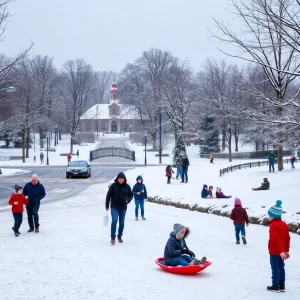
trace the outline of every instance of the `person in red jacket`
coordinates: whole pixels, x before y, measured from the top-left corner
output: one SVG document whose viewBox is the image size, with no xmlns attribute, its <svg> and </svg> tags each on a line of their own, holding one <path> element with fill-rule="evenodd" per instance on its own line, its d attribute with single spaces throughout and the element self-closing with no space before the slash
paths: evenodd
<svg viewBox="0 0 300 300">
<path fill-rule="evenodd" d="M 232 210 L 230 217 L 233 221 L 235 229 L 236 239 L 236 244 L 240 244 L 240 232 L 241 232 L 243 244 L 246 245 L 247 243 L 246 239 L 245 224 L 245 222 L 248 227 L 249 223 L 247 212 L 246 209 L 242 207 L 242 204 L 240 199 L 239 198 L 235 198 L 234 206 L 235 206 Z"/>
<path fill-rule="evenodd" d="M 67 157 L 68 165 L 69 167 L 72 157 L 70 153 L 68 153 Z"/>
<path fill-rule="evenodd" d="M 269 233 L 270 235 L 268 244 L 268 248 L 270 256 L 270 261 L 272 272 L 272 286 L 268 286 L 267 289 L 268 291 L 281 292 L 285 292 L 285 267 L 284 260 L 290 258 L 289 250 L 290 248 L 290 239 L 289 230 L 287 224 L 281 220 L 282 213 L 281 200 L 277 200 L 276 205 L 271 207 L 268 211 L 269 219 Z"/>
<path fill-rule="evenodd" d="M 220 187 L 217 187 L 216 190 L 217 190 L 216 193 L 216 198 L 231 198 L 232 196 L 231 195 L 227 196 L 224 195 Z"/>
<path fill-rule="evenodd" d="M 24 204 L 28 205 L 28 196 L 25 196 L 21 193 L 23 193 L 23 187 L 16 185 L 15 189 L 17 193 L 12 193 L 12 194 L 8 202 L 12 207 L 12 211 L 14 219 L 14 227 L 12 227 L 13 230 L 16 237 L 18 237 L 20 233 L 19 230 L 22 223 L 23 218 Z"/>
</svg>

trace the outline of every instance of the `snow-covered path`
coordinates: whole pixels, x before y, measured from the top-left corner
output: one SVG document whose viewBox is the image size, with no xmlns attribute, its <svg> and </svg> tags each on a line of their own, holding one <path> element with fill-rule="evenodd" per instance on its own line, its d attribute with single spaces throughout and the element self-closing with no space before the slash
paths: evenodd
<svg viewBox="0 0 300 300">
<path fill-rule="evenodd" d="M 1 300 L 24 300 L 57 299 L 61 300 L 136 299 L 221 299 L 265 299 L 274 299 L 275 294 L 265 291 L 266 286 L 271 283 L 268 251 L 267 253 L 268 228 L 253 225 L 248 228 L 248 246 L 236 245 L 231 221 L 226 218 L 146 203 L 146 213 L 147 221 L 134 221 L 134 204 L 130 204 L 128 209 L 123 244 L 110 245 L 109 228 L 103 227 L 104 202 L 108 184 L 96 185 L 86 193 L 66 201 L 41 205 L 41 230 L 39 234 L 27 233 L 27 219 L 22 225 L 20 237 L 15 238 L 11 230 L 12 216 L 7 213 L 1 213 L 0 226 L 1 243 L 0 248 L 0 282 Z M 214 264 L 196 276 L 181 276 L 165 273 L 155 265 L 154 260 L 161 255 L 174 222 L 179 222 L 191 228 L 191 234 L 187 241 L 190 248 L 199 256 L 206 255 Z M 292 234 L 291 258 L 287 263 L 287 291 L 285 295 L 277 295 L 285 299 L 294 300 L 299 298 L 300 262 L 296 255 L 300 249 L 300 237 Z"/>
</svg>

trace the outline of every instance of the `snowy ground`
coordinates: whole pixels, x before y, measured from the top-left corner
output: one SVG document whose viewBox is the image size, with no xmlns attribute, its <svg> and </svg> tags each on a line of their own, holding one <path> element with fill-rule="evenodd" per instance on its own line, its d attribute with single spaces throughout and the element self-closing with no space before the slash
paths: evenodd
<svg viewBox="0 0 300 300">
<path fill-rule="evenodd" d="M 21 229 L 22 235 L 16 239 L 11 232 L 12 218 L 11 214 L 2 214 L 0 221 L 1 242 L 0 247 L 0 282 L 1 300 L 38 300 L 42 299 L 79 300 L 117 299 L 121 300 L 136 299 L 194 299 L 237 299 L 274 299 L 274 294 L 265 291 L 266 286 L 271 283 L 268 251 L 267 253 L 268 228 L 251 224 L 247 230 L 248 246 L 236 245 L 232 222 L 225 218 L 148 203 L 146 203 L 146 213 L 147 221 L 134 221 L 134 204 L 130 204 L 128 209 L 124 234 L 124 244 L 109 245 L 109 228 L 103 227 L 104 202 L 107 183 L 93 187 L 84 194 L 60 203 L 51 203 L 42 205 L 40 210 L 41 230 L 40 234 L 26 233 L 27 225 L 26 218 Z M 197 276 L 183 276 L 166 273 L 155 265 L 154 260 L 163 255 L 164 247 L 174 222 L 179 222 L 191 228 L 191 234 L 187 241 L 189 246 L 199 257 L 206 255 L 214 264 Z M 298 236 L 292 235 L 291 259 L 286 263 L 287 279 L 287 294 L 275 296 L 291 300 L 295 300 L 299 298 L 300 262 L 296 256 L 300 249 L 300 240 Z"/>
</svg>

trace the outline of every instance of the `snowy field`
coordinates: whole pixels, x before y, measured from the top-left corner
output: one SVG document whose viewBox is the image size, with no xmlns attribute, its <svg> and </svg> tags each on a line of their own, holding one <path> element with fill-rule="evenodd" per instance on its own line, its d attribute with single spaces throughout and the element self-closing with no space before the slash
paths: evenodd
<svg viewBox="0 0 300 300">
<path fill-rule="evenodd" d="M 271 284 L 271 273 L 267 248 L 268 238 L 268 227 L 251 225 L 247 229 L 248 245 L 236 245 L 233 225 L 231 219 L 146 202 L 145 213 L 146 221 L 134 221 L 134 203 L 129 203 L 124 234 L 124 244 L 110 245 L 110 229 L 102 225 L 105 208 L 104 204 L 108 183 L 93 186 L 75 197 L 41 205 L 40 213 L 41 233 L 27 233 L 28 226 L 25 212 L 20 236 L 16 239 L 11 229 L 13 222 L 12 213 L 2 212 L 0 220 L 0 300 L 80 300 L 109 299 L 114 300 L 151 299 L 222 300 L 253 300 L 272 300 L 276 297 L 292 300 L 299 300 L 300 260 L 296 258 L 300 250 L 300 236 L 291 233 L 291 259 L 286 262 L 286 293 L 274 294 L 266 291 L 266 286 Z M 142 174 L 150 197 L 158 196 L 180 202 L 205 206 L 214 206 L 222 210 L 231 211 L 233 199 L 219 199 L 205 200 L 200 198 L 203 184 L 221 187 L 224 193 L 241 199 L 244 207 L 248 208 L 249 215 L 261 217 L 266 216 L 267 210 L 280 198 L 283 202 L 283 219 L 289 222 L 299 222 L 300 205 L 297 200 L 300 168 L 298 163 L 293 172 L 287 164 L 283 172 L 269 173 L 267 167 L 256 168 L 236 171 L 219 178 L 219 169 L 231 165 L 225 160 L 216 159 L 214 165 L 210 165 L 208 159 L 199 159 L 198 146 L 187 147 L 191 165 L 189 169 L 189 184 L 184 184 L 174 179 L 171 185 L 166 185 L 165 166 L 144 167 L 126 171 L 129 184 L 133 185 L 138 174 Z M 197 276 L 183 276 L 166 273 L 155 264 L 155 259 L 162 256 L 165 244 L 174 225 L 178 222 L 190 227 L 191 233 L 187 240 L 188 246 L 200 258 L 205 255 L 213 264 Z M 271 190 L 252 192 L 251 187 L 259 186 L 263 177 L 268 177 L 271 183 Z M 143 147 L 132 144 L 138 158 L 138 163 L 143 163 L 144 156 Z M 147 152 L 148 163 L 155 163 L 158 159 L 153 152 Z M 172 156 L 163 159 L 164 164 L 171 162 Z M 52 157 L 53 164 L 66 163 L 57 161 Z M 68 149 L 61 146 L 59 153 Z M 89 151 L 94 144 L 85 147 Z M 3 171 L 9 173 L 9 169 L 4 167 Z M 167 151 L 171 154 L 172 144 Z M 80 148 L 80 155 L 85 152 Z M 238 164 L 237 160 L 231 164 Z"/>
<path fill-rule="evenodd" d="M 18 238 L 14 237 L 11 229 L 13 217 L 8 213 L 2 214 L 0 221 L 1 242 L 0 247 L 0 282 L 1 300 L 39 300 L 43 299 L 80 300 L 116 299 L 120 300 L 137 299 L 179 299 L 183 297 L 187 300 L 199 299 L 266 300 L 276 297 L 292 300 L 299 299 L 300 260 L 296 258 L 300 248 L 300 241 L 297 235 L 292 234 L 291 258 L 286 264 L 287 278 L 285 295 L 275 295 L 265 290 L 272 280 L 267 249 L 268 228 L 251 224 L 247 229 L 248 245 L 236 245 L 232 222 L 228 219 L 215 216 L 147 203 L 145 215 L 148 221 L 134 221 L 134 204 L 129 203 L 124 234 L 124 243 L 111 246 L 109 228 L 102 225 L 107 184 L 95 186 L 83 194 L 63 202 L 48 203 L 41 206 L 40 213 L 41 230 L 40 234 L 28 233 L 26 218 L 21 228 L 22 233 Z M 213 263 L 209 268 L 195 276 L 182 276 L 165 273 L 154 262 L 156 258 L 162 256 L 165 244 L 175 222 L 179 222 L 191 228 L 191 234 L 187 240 L 188 245 L 199 257 L 206 255 Z"/>
</svg>

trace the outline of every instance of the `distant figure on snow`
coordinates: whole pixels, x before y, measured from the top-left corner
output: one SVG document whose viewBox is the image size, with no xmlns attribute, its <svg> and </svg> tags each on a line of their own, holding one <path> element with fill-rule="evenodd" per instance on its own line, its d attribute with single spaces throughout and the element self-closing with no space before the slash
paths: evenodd
<svg viewBox="0 0 300 300">
<path fill-rule="evenodd" d="M 213 197 L 209 195 L 208 187 L 205 183 L 203 186 L 203 189 L 201 193 L 201 197 L 204 199 L 212 199 Z"/>
<path fill-rule="evenodd" d="M 261 182 L 261 186 L 257 188 L 253 188 L 251 189 L 255 191 L 260 190 L 269 190 L 270 186 L 270 181 L 269 183 L 268 178 L 264 178 L 262 184 Z"/>
<path fill-rule="evenodd" d="M 68 153 L 67 158 L 68 165 L 69 167 L 72 157 L 70 153 Z"/>
<path fill-rule="evenodd" d="M 167 179 L 167 184 L 170 184 L 171 182 L 172 173 L 174 173 L 174 172 L 171 165 L 168 165 L 165 170 Z"/>
<path fill-rule="evenodd" d="M 214 198 L 213 193 L 213 186 L 209 186 L 208 192 L 211 199 L 213 199 Z"/>
<path fill-rule="evenodd" d="M 76 154 L 78 159 L 79 155 L 79 149 L 77 149 L 77 153 Z"/>
<path fill-rule="evenodd" d="M 42 151 L 40 154 L 40 163 L 43 164 L 44 164 L 44 155 Z"/>
<path fill-rule="evenodd" d="M 188 183 L 188 168 L 190 164 L 189 160 L 186 154 L 184 154 L 182 158 L 182 179 L 181 183 Z"/>
<path fill-rule="evenodd" d="M 271 167 L 274 173 L 274 168 L 276 157 L 275 153 L 273 152 L 275 151 L 270 151 L 270 152 L 267 157 L 269 161 L 269 172 L 271 172 Z"/>
<path fill-rule="evenodd" d="M 227 196 L 224 195 L 220 187 L 217 187 L 216 190 L 217 190 L 216 193 L 216 198 L 231 198 L 232 196 L 231 195 Z"/>
<path fill-rule="evenodd" d="M 295 168 L 294 164 L 296 159 L 293 153 L 292 153 L 290 158 L 291 166 L 292 169 L 296 169 Z"/>
<path fill-rule="evenodd" d="M 246 210 L 242 206 L 241 200 L 239 198 L 235 198 L 234 204 L 234 208 L 232 210 L 230 217 L 234 224 L 236 237 L 236 244 L 240 244 L 240 233 L 241 231 L 242 240 L 244 245 L 248 244 L 247 243 L 246 239 L 245 224 L 245 222 L 248 227 L 249 223 L 248 216 Z"/>
<path fill-rule="evenodd" d="M 181 155 L 181 156 L 177 158 L 176 163 L 176 177 L 177 181 L 179 176 L 182 181 L 182 156 L 184 155 Z"/>
<path fill-rule="evenodd" d="M 210 155 L 210 164 L 214 164 L 213 160 L 214 162 L 214 156 L 212 152 Z"/>
</svg>

